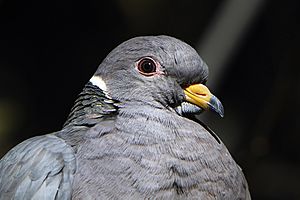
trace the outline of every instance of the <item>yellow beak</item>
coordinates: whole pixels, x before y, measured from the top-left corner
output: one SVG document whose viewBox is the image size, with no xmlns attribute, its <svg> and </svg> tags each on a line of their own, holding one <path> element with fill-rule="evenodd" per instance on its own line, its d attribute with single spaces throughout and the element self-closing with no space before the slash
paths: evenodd
<svg viewBox="0 0 300 200">
<path fill-rule="evenodd" d="M 194 84 L 184 89 L 185 96 L 187 101 L 200 107 L 204 109 L 205 110 L 211 110 L 217 113 L 222 117 L 224 116 L 224 110 L 222 104 L 217 97 L 214 96 L 205 85 L 201 84 Z"/>
</svg>

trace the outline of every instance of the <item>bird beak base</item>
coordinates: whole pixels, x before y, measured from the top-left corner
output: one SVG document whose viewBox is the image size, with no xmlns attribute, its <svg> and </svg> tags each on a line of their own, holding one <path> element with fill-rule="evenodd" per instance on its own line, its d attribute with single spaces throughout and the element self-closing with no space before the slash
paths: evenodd
<svg viewBox="0 0 300 200">
<path fill-rule="evenodd" d="M 201 84 L 194 84 L 184 89 L 185 96 L 186 100 L 187 101 L 200 107 L 204 109 L 205 110 L 211 110 L 215 112 L 221 116 L 222 118 L 224 115 L 224 110 L 222 104 L 218 98 L 213 95 L 205 85 Z"/>
</svg>

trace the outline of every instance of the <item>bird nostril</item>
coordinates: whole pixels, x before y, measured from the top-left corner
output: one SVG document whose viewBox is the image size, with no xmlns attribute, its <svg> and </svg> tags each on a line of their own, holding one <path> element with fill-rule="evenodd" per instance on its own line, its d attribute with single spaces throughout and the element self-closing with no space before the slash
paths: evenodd
<svg viewBox="0 0 300 200">
<path fill-rule="evenodd" d="M 199 95 L 203 96 L 207 96 L 207 94 L 203 93 L 196 93 Z"/>
<path fill-rule="evenodd" d="M 209 95 L 206 93 L 200 93 L 196 92 L 195 94 L 199 96 L 205 97 Z"/>
</svg>

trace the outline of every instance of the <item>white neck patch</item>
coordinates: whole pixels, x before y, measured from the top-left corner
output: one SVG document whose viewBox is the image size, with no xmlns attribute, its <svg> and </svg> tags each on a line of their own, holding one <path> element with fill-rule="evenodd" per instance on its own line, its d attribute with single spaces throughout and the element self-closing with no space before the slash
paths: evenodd
<svg viewBox="0 0 300 200">
<path fill-rule="evenodd" d="M 106 84 L 103 79 L 99 76 L 96 75 L 94 76 L 89 80 L 92 84 L 96 86 L 102 90 L 106 96 L 106 97 L 110 98 L 108 94 L 107 93 L 107 88 Z"/>
<path fill-rule="evenodd" d="M 107 90 L 106 84 L 105 83 L 101 77 L 99 76 L 95 76 L 97 75 L 93 76 L 90 80 L 90 82 L 94 85 L 98 87 L 102 90 L 106 92 Z"/>
</svg>

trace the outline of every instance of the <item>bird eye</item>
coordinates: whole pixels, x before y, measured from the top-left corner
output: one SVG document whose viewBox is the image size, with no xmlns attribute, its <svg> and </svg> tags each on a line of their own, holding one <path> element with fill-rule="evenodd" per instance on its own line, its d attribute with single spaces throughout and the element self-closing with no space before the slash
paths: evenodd
<svg viewBox="0 0 300 200">
<path fill-rule="evenodd" d="M 147 57 L 145 58 L 143 58 L 137 62 L 137 68 L 141 74 L 142 73 L 144 75 L 148 76 L 153 75 L 155 74 L 157 65 L 155 61 L 151 58 Z"/>
</svg>

